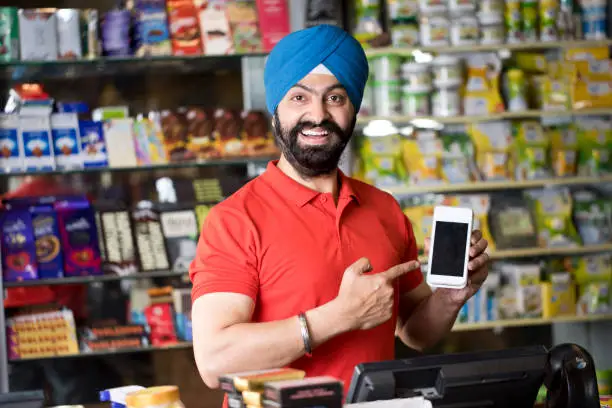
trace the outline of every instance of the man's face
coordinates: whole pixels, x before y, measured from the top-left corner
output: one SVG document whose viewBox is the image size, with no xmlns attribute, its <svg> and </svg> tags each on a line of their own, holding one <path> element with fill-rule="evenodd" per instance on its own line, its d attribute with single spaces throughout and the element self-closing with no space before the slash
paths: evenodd
<svg viewBox="0 0 612 408">
<path fill-rule="evenodd" d="M 334 76 L 322 74 L 309 74 L 292 88 L 288 92 L 279 104 L 274 116 L 274 134 L 285 157 L 301 176 L 308 177 L 314 177 L 330 173 L 337 168 L 342 153 L 350 139 L 355 125 L 356 116 L 354 108 L 348 97 L 346 91 Z"/>
</svg>

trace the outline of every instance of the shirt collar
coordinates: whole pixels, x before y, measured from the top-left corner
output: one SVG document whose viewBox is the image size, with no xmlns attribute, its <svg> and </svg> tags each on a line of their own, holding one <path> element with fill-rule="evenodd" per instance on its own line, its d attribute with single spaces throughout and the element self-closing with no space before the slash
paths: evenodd
<svg viewBox="0 0 612 408">
<path fill-rule="evenodd" d="M 278 160 L 269 161 L 265 172 L 261 176 L 270 186 L 280 194 L 292 201 L 298 206 L 302 207 L 308 203 L 313 199 L 320 194 L 320 193 L 305 186 L 292 179 L 280 170 L 277 166 Z M 352 199 L 359 203 L 359 198 L 352 186 L 351 179 L 344 174 L 341 170 L 337 170 L 340 179 L 341 185 L 339 193 L 339 199 Z"/>
</svg>

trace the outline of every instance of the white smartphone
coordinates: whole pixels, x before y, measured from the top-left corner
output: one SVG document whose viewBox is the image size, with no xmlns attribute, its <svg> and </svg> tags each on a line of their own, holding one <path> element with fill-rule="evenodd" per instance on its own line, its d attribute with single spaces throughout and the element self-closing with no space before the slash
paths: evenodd
<svg viewBox="0 0 612 408">
<path fill-rule="evenodd" d="M 430 286 L 459 289 L 464 288 L 467 284 L 468 269 L 470 242 L 473 222 L 473 211 L 469 208 L 441 206 L 436 206 L 434 210 L 433 223 L 428 261 L 429 265 L 427 277 L 427 282 Z"/>
</svg>

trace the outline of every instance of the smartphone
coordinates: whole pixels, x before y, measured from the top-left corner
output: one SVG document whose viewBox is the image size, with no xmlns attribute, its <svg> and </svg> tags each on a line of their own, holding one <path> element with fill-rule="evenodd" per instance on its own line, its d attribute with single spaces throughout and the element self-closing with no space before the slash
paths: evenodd
<svg viewBox="0 0 612 408">
<path fill-rule="evenodd" d="M 441 206 L 436 206 L 434 210 L 433 223 L 429 254 L 429 268 L 427 276 L 427 282 L 430 286 L 437 287 L 460 289 L 465 287 L 467 282 L 470 243 L 473 221 L 473 211 L 469 208 Z"/>
</svg>

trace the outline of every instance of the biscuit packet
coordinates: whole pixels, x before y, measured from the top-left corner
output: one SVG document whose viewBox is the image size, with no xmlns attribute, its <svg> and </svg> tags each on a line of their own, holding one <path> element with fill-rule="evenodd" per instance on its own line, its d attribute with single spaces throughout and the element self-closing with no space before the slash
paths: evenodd
<svg viewBox="0 0 612 408">
<path fill-rule="evenodd" d="M 218 150 L 221 154 L 221 156 L 228 157 L 245 156 L 246 148 L 241 138 L 242 118 L 236 111 L 224 109 L 217 109 L 214 114 L 215 122 L 213 133 L 213 136 Z"/>
<path fill-rule="evenodd" d="M 266 156 L 277 155 L 279 152 L 269 125 L 270 121 L 264 112 L 258 111 L 244 111 L 241 116 L 243 121 L 241 136 L 244 145 L 245 151 L 248 156 Z"/>
</svg>

